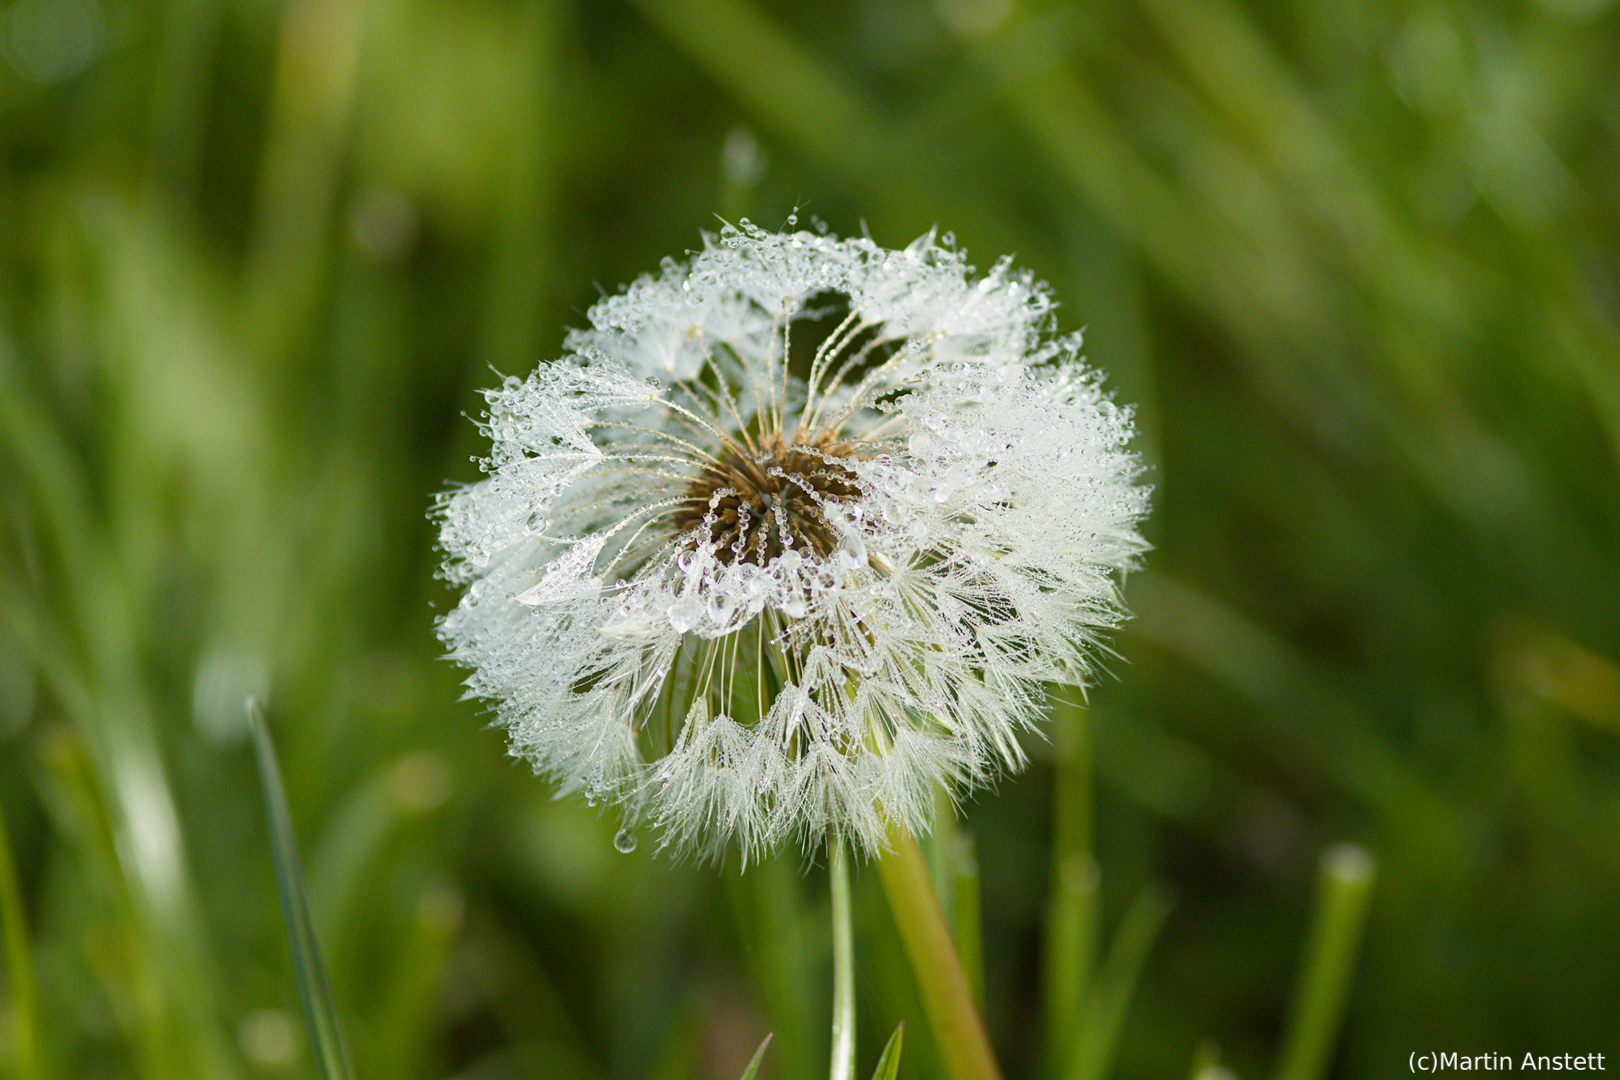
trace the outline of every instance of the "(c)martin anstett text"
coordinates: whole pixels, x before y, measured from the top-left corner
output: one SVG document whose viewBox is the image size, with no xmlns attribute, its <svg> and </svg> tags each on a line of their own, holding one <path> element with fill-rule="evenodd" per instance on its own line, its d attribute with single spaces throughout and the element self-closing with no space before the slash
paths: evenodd
<svg viewBox="0 0 1620 1080">
<path fill-rule="evenodd" d="M 1605 1053 L 1540 1055 L 1526 1052 L 1522 1058 L 1496 1053 L 1468 1054 L 1414 1051 L 1409 1057 L 1409 1070 L 1414 1073 L 1433 1073 L 1463 1071 L 1510 1071 L 1539 1072 L 1570 1071 L 1606 1071 Z"/>
</svg>

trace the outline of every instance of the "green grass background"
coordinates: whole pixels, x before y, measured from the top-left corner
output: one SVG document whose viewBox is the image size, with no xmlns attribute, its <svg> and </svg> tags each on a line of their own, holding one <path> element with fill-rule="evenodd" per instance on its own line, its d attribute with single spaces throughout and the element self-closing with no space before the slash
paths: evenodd
<svg viewBox="0 0 1620 1080">
<path fill-rule="evenodd" d="M 593 301 L 741 215 L 774 229 L 794 211 L 897 247 L 937 224 L 984 267 L 1006 251 L 1049 282 L 1121 399 L 1135 402 L 1155 500 L 1148 567 L 1126 585 L 1135 614 L 1091 699 L 1104 922 L 1111 929 L 1142 885 L 1163 880 L 1179 897 L 1127 1016 L 1114 1076 L 1182 1077 L 1205 1038 L 1241 1078 L 1270 1074 L 1304 936 L 1315 856 L 1332 840 L 1359 841 L 1379 858 L 1378 885 L 1332 1076 L 1389 1078 L 1417 1051 L 1620 1054 L 1620 18 L 1606 0 L 999 2 L 995 0 L 13 0 L 0 6 L 0 793 L 15 880 L 0 1015 L 0 1067 L 29 1078 L 309 1076 L 241 698 L 266 695 L 337 1003 L 360 1077 L 736 1077 L 766 1030 L 778 1032 L 761 1076 L 805 1080 L 825 1070 L 828 936 L 825 873 L 794 852 L 744 875 L 613 850 L 613 815 L 549 797 L 460 690 L 431 629 L 452 598 L 433 575 L 431 494 L 476 476 L 478 388 L 547 360 Z M 988 1024 L 1011 1077 L 1038 1075 L 1040 927 L 1049 869 L 1051 752 L 1032 742 L 1035 765 L 965 807 L 982 865 Z M 909 1020 L 901 1076 L 928 1076 L 936 1063 L 873 871 L 855 885 L 863 1073 L 897 1019 Z"/>
</svg>

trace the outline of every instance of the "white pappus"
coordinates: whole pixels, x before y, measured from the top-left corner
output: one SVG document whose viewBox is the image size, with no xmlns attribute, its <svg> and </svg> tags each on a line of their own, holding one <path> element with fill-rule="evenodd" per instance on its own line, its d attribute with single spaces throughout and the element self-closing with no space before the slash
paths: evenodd
<svg viewBox="0 0 1620 1080">
<path fill-rule="evenodd" d="M 517 753 L 567 791 L 619 804 L 629 827 L 648 823 L 679 853 L 716 856 L 734 842 L 747 860 L 794 836 L 813 844 L 833 829 L 869 853 L 882 848 L 890 823 L 926 832 L 940 784 L 956 795 L 1024 762 L 1017 736 L 1043 717 L 1047 682 L 1083 683 L 1097 635 L 1123 618 L 1117 584 L 1145 547 L 1136 527 L 1147 509 L 1128 408 L 1115 405 L 1078 356 L 1079 339 L 1054 334 L 1049 290 L 1003 260 L 982 278 L 932 232 L 900 251 L 817 232 L 768 233 L 745 224 L 705 238 L 705 249 L 595 305 L 559 360 L 487 392 L 488 478 L 438 498 L 445 575 L 464 595 L 438 628 L 454 659 L 471 670 L 468 694 L 492 701 Z"/>
</svg>

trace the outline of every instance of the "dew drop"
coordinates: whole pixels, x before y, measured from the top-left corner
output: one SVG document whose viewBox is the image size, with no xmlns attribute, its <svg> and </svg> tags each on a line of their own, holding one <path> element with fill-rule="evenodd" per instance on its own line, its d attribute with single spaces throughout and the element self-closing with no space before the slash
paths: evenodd
<svg viewBox="0 0 1620 1080">
<path fill-rule="evenodd" d="M 677 601 L 668 608 L 667 616 L 672 628 L 678 633 L 687 633 L 703 614 L 702 605 L 693 597 L 688 596 Z"/>
<path fill-rule="evenodd" d="M 637 847 L 637 838 L 634 833 L 627 829 L 621 829 L 614 837 L 613 844 L 616 851 L 623 854 L 632 853 Z"/>
<path fill-rule="evenodd" d="M 867 560 L 867 548 L 865 542 L 858 534 L 852 532 L 845 535 L 836 553 L 837 560 L 845 569 L 855 569 L 865 564 Z"/>
</svg>

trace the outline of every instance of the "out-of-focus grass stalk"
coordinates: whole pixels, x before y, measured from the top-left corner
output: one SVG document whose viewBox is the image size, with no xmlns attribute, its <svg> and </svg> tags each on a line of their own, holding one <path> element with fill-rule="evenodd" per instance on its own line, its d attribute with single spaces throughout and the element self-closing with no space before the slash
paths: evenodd
<svg viewBox="0 0 1620 1080">
<path fill-rule="evenodd" d="M 636 0 L 643 13 L 775 130 L 791 133 L 811 155 L 823 158 L 876 155 L 879 137 L 868 110 L 853 88 L 829 71 L 751 5 L 735 0 Z"/>
<path fill-rule="evenodd" d="M 362 1069 L 378 1077 L 418 1075 L 430 1032 L 432 1007 L 450 952 L 462 923 L 463 905 L 461 894 L 448 882 L 434 881 L 423 887 L 411 926 L 394 951 L 377 1023 L 369 1033 L 370 1064 L 362 1057 Z"/>
<path fill-rule="evenodd" d="M 89 747 L 78 728 L 66 725 L 49 731 L 43 742 L 45 776 L 72 821 L 64 833 L 72 840 L 91 890 L 107 903 L 111 933 L 135 961 L 124 969 L 104 963 L 96 964 L 102 983 L 115 993 L 121 992 L 136 1005 L 123 1018 L 122 1028 L 136 1066 L 136 1075 L 153 1078 L 186 1075 L 161 983 L 168 973 L 162 965 L 166 957 L 152 955 L 157 949 L 143 913 L 140 894 L 121 857 L 121 842 Z"/>
<path fill-rule="evenodd" d="M 853 1080 L 855 1061 L 856 1009 L 854 982 L 854 960 L 850 880 L 847 849 L 841 837 L 834 833 L 828 840 L 829 862 L 828 866 L 832 913 L 833 968 L 833 1000 L 831 1034 L 830 1080 Z"/>
<path fill-rule="evenodd" d="M 236 1059 L 226 1050 L 215 1015 L 217 977 L 185 861 L 182 835 L 150 706 L 138 671 L 135 607 L 119 561 L 98 524 L 83 472 L 48 412 L 16 373 L 6 341 L 0 338 L 0 447 L 10 446 L 35 496 L 33 503 L 67 573 L 63 575 L 75 650 L 26 596 L 7 608 L 6 621 L 27 631 L 21 635 L 36 664 L 56 689 L 95 763 L 94 787 L 109 792 L 108 819 L 116 837 L 115 864 L 133 893 L 130 923 L 144 953 L 140 1000 L 149 1017 L 139 1034 L 154 1075 L 226 1077 L 237 1075 Z"/>
<path fill-rule="evenodd" d="M 781 1080 L 809 1080 L 820 1073 L 821 1061 L 810 996 L 805 993 L 805 987 L 813 984 L 804 931 L 797 873 L 785 855 L 752 865 L 744 874 L 727 876 L 741 942 L 749 962 L 752 981 L 761 994 L 776 1051 L 773 1070 Z"/>
<path fill-rule="evenodd" d="M 368 779 L 356 785 L 331 814 L 319 841 L 312 846 L 307 876 L 309 905 L 321 924 L 340 939 L 327 941 L 327 955 L 335 970 L 341 972 L 355 898 L 364 877 L 395 830 L 401 814 L 389 791 L 389 766 L 378 767 Z"/>
<path fill-rule="evenodd" d="M 1087 716 L 1082 705 L 1054 694 L 1052 700 L 1052 736 L 1055 753 L 1051 882 L 1046 917 L 1042 995 L 1047 1044 L 1045 1048 L 1048 1075 L 1060 1075 L 1070 1056 L 1078 1016 L 1090 982 L 1097 948 L 1097 903 L 1098 875 L 1092 852 L 1092 770 Z"/>
<path fill-rule="evenodd" d="M 1314 907 L 1303 970 L 1294 997 L 1279 1062 L 1276 1080 L 1319 1080 L 1324 1074 L 1340 1027 L 1375 877 L 1375 861 L 1369 852 L 1354 844 L 1337 844 L 1325 851 L 1320 861 Z"/>
<path fill-rule="evenodd" d="M 227 9 L 211 0 L 168 0 L 164 13 L 161 42 L 151 92 L 151 132 L 149 140 L 149 165 L 154 178 L 193 198 L 206 130 L 212 63 Z"/>
<path fill-rule="evenodd" d="M 914 138 L 891 123 L 853 82 L 753 5 L 742 0 L 634 0 L 639 10 L 701 69 L 733 95 L 764 129 L 796 146 L 804 155 L 862 183 L 874 219 L 902 228 L 949 221 L 960 236 L 993 237 L 1024 252 L 1044 238 L 1018 230 L 1007 217 L 988 209 L 986 199 L 962 197 L 956 190 L 931 178 L 949 173 L 933 132 Z M 895 160 L 910 161 L 908 169 L 895 170 Z"/>
<path fill-rule="evenodd" d="M 937 793 L 933 828 L 930 840 L 924 847 L 936 896 L 947 915 L 964 973 L 981 1008 L 984 1001 L 982 939 L 978 866 L 972 834 L 958 826 L 954 801 L 942 788 Z"/>
<path fill-rule="evenodd" d="M 1437 267 L 1362 170 L 1361 162 L 1331 122 L 1318 113 L 1289 71 L 1238 7 L 1222 0 L 1150 0 L 1145 7 L 1196 84 L 1241 126 L 1243 135 L 1278 173 L 1297 188 L 1301 208 L 1338 241 L 1344 253 L 1388 306 L 1430 324 L 1456 327 L 1463 316 L 1455 281 Z M 1405 375 L 1423 381 L 1425 374 L 1411 371 Z"/>
<path fill-rule="evenodd" d="M 1184 292 L 1240 331 L 1254 324 L 1248 316 L 1251 302 L 1228 277 L 1217 272 L 1225 260 L 1221 245 L 1192 217 L 1172 186 L 1153 170 L 1135 149 L 1095 92 L 1061 64 L 1028 60 L 1047 51 L 1036 47 L 1033 35 L 1051 33 L 1051 27 L 1031 19 L 1026 25 L 1016 25 L 979 46 L 975 55 L 997 83 L 1010 110 L 1057 167 L 1066 182 L 1144 252 L 1150 261 Z"/>
<path fill-rule="evenodd" d="M 963 970 L 975 1000 L 982 1010 L 985 999 L 979 869 L 973 833 L 959 830 L 953 837 L 953 929 Z"/>
<path fill-rule="evenodd" d="M 15 1073 L 19 1080 L 37 1080 L 44 1075 L 39 1056 L 40 1047 L 37 1038 L 37 1005 L 31 947 L 21 892 L 3 811 L 0 811 L 0 929 L 5 947 Z"/>
<path fill-rule="evenodd" d="M 1221 0 L 1150 0 L 1145 7 L 1197 85 L 1233 120 L 1270 165 L 1296 188 L 1296 200 L 1312 219 L 1335 238 L 1367 289 L 1381 299 L 1380 310 L 1400 313 L 1411 326 L 1457 338 L 1470 314 L 1458 283 L 1479 276 L 1441 260 L 1440 253 L 1402 223 L 1348 141 L 1319 111 L 1259 30 L 1237 5 Z M 1620 454 L 1620 380 L 1614 364 L 1620 345 L 1613 319 L 1592 302 L 1592 291 L 1580 283 L 1581 275 L 1556 253 L 1562 246 L 1541 236 L 1522 235 L 1524 278 L 1574 374 L 1592 397 L 1614 454 Z M 1432 349 L 1414 353 L 1391 349 L 1383 354 L 1398 379 L 1419 401 L 1438 387 Z"/>
<path fill-rule="evenodd" d="M 275 754 L 259 704 L 249 698 L 247 706 L 256 749 L 266 811 L 275 875 L 288 937 L 301 1005 L 318 1073 L 325 1080 L 352 1080 L 352 1073 L 309 913 L 293 831 Z"/>
<path fill-rule="evenodd" d="M 933 890 L 928 867 L 916 840 L 904 830 L 892 826 L 888 836 L 889 850 L 876 860 L 885 894 L 904 943 L 945 1070 L 950 1080 L 1000 1080 L 1001 1074 L 955 948 L 948 925 Z"/>
<path fill-rule="evenodd" d="M 541 348 L 541 322 L 548 310 L 546 302 L 553 278 L 555 238 L 554 199 L 557 148 L 563 143 L 556 132 L 559 115 L 556 52 L 564 6 L 551 0 L 528 0 L 517 23 L 523 36 L 523 63 L 516 68 L 514 89 L 524 104 L 516 110 L 517 128 L 509 133 L 510 147 L 502 177 L 501 207 L 483 331 L 486 362 L 497 370 L 510 372 L 524 369 L 534 362 L 536 350 Z"/>
<path fill-rule="evenodd" d="M 356 0 L 294 0 L 285 7 L 277 56 L 270 114 L 244 284 L 245 331 L 263 357 L 277 362 L 306 329 L 321 299 L 320 292 L 330 266 L 325 251 L 354 100 L 362 5 Z"/>
<path fill-rule="evenodd" d="M 450 794 L 450 773 L 433 754 L 418 753 L 380 764 L 363 782 L 357 784 L 332 814 L 319 842 L 313 847 L 307 874 L 308 899 L 314 920 L 327 931 L 324 951 L 330 974 L 342 981 L 349 968 L 356 939 L 367 925 L 367 915 L 357 909 L 355 901 L 362 881 L 373 871 L 408 816 L 428 812 Z"/>
<path fill-rule="evenodd" d="M 1207 1039 L 1202 1041 L 1196 1046 L 1188 1076 L 1190 1080 L 1232 1080 L 1232 1073 L 1219 1063 L 1219 1049 L 1216 1043 Z"/>
<path fill-rule="evenodd" d="M 1143 964 L 1174 902 L 1161 887 L 1150 885 L 1141 892 L 1126 914 L 1112 941 L 1088 995 L 1063 1077 L 1067 1080 L 1099 1080 L 1107 1074 L 1116 1049 L 1122 1023 Z"/>
<path fill-rule="evenodd" d="M 1355 704 L 1333 691 L 1325 679 L 1315 677 L 1311 662 L 1279 638 L 1234 610 L 1160 573 L 1132 580 L 1132 604 L 1135 616 L 1129 632 L 1150 640 L 1208 672 L 1212 677 L 1258 707 L 1250 713 L 1261 735 L 1284 743 L 1319 776 L 1360 799 L 1384 820 L 1391 838 L 1421 837 L 1421 850 L 1413 849 L 1410 865 L 1428 873 L 1434 881 L 1451 881 L 1464 866 L 1462 831 L 1455 809 L 1367 723 Z M 1312 715 L 1311 732 L 1302 734 L 1292 726 L 1290 717 Z"/>
</svg>

